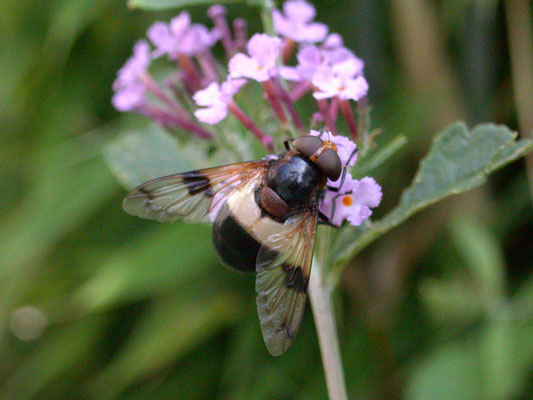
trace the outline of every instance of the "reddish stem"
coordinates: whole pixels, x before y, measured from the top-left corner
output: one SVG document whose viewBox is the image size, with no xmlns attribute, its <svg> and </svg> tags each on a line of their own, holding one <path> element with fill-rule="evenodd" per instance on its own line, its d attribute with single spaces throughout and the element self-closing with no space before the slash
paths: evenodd
<svg viewBox="0 0 533 400">
<path fill-rule="evenodd" d="M 357 125 L 355 121 L 352 109 L 350 104 L 348 100 L 340 100 L 340 107 L 342 114 L 346 121 L 348 125 L 351 134 L 354 141 L 357 141 L 358 137 L 358 132 Z"/>
<path fill-rule="evenodd" d="M 241 18 L 238 18 L 233 21 L 234 37 L 235 35 L 234 45 L 237 50 L 244 50 L 245 46 L 246 46 L 248 34 L 247 29 L 247 21 Z"/>
<path fill-rule="evenodd" d="M 339 107 L 339 100 L 337 97 L 333 97 L 331 103 L 330 102 L 329 112 L 333 123 L 336 124 L 337 119 L 338 115 Z"/>
<path fill-rule="evenodd" d="M 322 100 L 317 100 L 318 108 L 321 113 L 327 128 L 329 129 L 332 134 L 336 135 L 337 133 L 335 125 L 332 120 L 330 115 L 328 103 L 326 99 L 320 99 Z"/>
<path fill-rule="evenodd" d="M 358 130 L 365 136 L 368 132 L 368 125 L 367 127 L 369 110 L 368 107 L 368 96 L 364 96 L 358 100 L 357 103 L 358 125 Z"/>
<path fill-rule="evenodd" d="M 191 89 L 193 93 L 201 88 L 201 76 L 196 66 L 190 57 L 182 53 L 178 55 L 177 60 L 184 73 L 187 80 L 187 86 Z"/>
<path fill-rule="evenodd" d="M 267 97 L 273 109 L 276 114 L 282 125 L 286 125 L 288 121 L 286 116 L 283 110 L 276 88 L 270 80 L 267 80 L 262 83 Z"/>
<path fill-rule="evenodd" d="M 285 105 L 292 119 L 298 130 L 303 131 L 304 133 L 305 129 L 300 119 L 292 101 L 291 100 L 288 93 L 285 91 L 280 82 L 278 78 L 274 80 L 277 89 L 282 101 Z"/>
<path fill-rule="evenodd" d="M 282 53 L 282 59 L 284 64 L 286 64 L 292 55 L 296 46 L 296 42 L 290 38 L 286 38 L 283 44 Z"/>
<path fill-rule="evenodd" d="M 236 103 L 232 101 L 228 106 L 228 110 L 250 131 L 253 133 L 270 152 L 274 152 L 273 142 L 273 138 L 264 134 Z"/>
<path fill-rule="evenodd" d="M 181 106 L 181 105 L 166 95 L 151 76 L 151 75 L 145 72 L 141 74 L 140 73 L 139 78 L 154 95 L 155 96 L 164 103 L 168 105 L 180 118 L 187 118 L 187 114 L 185 110 Z"/>
<path fill-rule="evenodd" d="M 153 119 L 158 122 L 162 125 L 167 127 L 171 127 L 176 126 L 186 131 L 190 132 L 196 136 L 203 139 L 211 139 L 213 138 L 211 134 L 193 122 L 192 121 L 177 117 L 176 115 L 171 114 L 164 110 L 151 106 L 148 104 L 144 104 L 139 110 L 140 113 L 148 117 Z"/>
<path fill-rule="evenodd" d="M 234 46 L 233 41 L 229 27 L 225 16 L 226 10 L 224 6 L 217 4 L 208 9 L 208 15 L 213 21 L 216 28 L 220 34 L 221 40 L 226 56 L 226 57 L 230 58 L 234 51 Z"/>
<path fill-rule="evenodd" d="M 216 62 L 210 49 L 208 49 L 204 52 L 200 53 L 197 57 L 198 62 L 203 73 L 205 82 L 202 82 L 204 87 L 210 83 L 215 81 L 219 82 L 219 78 L 216 69 Z"/>
<path fill-rule="evenodd" d="M 300 99 L 302 97 L 309 91 L 312 89 L 312 85 L 310 81 L 302 81 L 297 84 L 289 95 L 290 98 L 293 103 Z"/>
</svg>

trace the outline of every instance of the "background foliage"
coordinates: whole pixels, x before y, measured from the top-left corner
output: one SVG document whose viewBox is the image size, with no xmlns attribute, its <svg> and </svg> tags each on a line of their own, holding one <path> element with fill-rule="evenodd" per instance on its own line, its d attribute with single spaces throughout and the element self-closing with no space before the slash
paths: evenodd
<svg viewBox="0 0 533 400">
<path fill-rule="evenodd" d="M 270 398 L 321 399 L 327 396 L 311 312 L 307 312 L 298 339 L 285 357 L 271 358 L 264 347 L 255 310 L 254 279 L 222 269 L 212 249 L 209 228 L 179 224 L 163 225 L 127 216 L 119 206 L 125 193 L 114 176 L 129 185 L 127 171 L 105 161 L 117 158 L 112 143 L 141 150 L 143 141 L 164 141 L 160 132 L 141 119 L 119 115 L 110 107 L 111 83 L 137 40 L 154 20 L 171 18 L 176 11 L 144 12 L 127 8 L 123 0 L 57 0 L 42 2 L 5 0 L 0 5 L 2 20 L 0 43 L 1 183 L 0 214 L 0 399 L 266 399 Z M 342 274 L 338 299 L 341 343 L 349 393 L 353 399 L 527 399 L 533 389 L 533 275 L 533 211 L 523 159 L 492 176 L 487 185 L 429 208 L 364 250 Z M 376 217 L 393 208 L 402 189 L 410 183 L 434 133 L 459 118 L 471 125 L 488 120 L 528 133 L 533 127 L 519 112 L 525 103 L 513 88 L 515 64 L 532 63 L 525 52 L 513 58 L 508 45 L 522 25 L 511 18 L 510 5 L 495 1 L 316 1 L 319 18 L 344 36 L 347 45 L 365 60 L 375 127 L 385 131 L 378 139 L 387 142 L 402 133 L 410 140 L 395 157 L 379 167 L 375 177 L 384 188 L 384 201 Z M 253 32 L 261 27 L 257 10 L 230 4 L 230 16 L 247 16 Z M 169 172 L 183 171 L 193 166 L 194 157 L 165 165 Z M 139 165 L 134 157 L 124 162 L 150 175 L 151 165 Z M 204 8 L 189 9 L 196 20 L 206 21 Z"/>
</svg>

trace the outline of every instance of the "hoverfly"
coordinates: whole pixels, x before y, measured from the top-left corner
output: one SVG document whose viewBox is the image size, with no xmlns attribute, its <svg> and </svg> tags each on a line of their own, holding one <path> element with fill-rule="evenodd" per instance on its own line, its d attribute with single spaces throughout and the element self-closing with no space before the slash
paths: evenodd
<svg viewBox="0 0 533 400">
<path fill-rule="evenodd" d="M 318 222 L 328 222 L 328 218 L 320 213 L 318 208 L 327 188 L 327 180 L 337 181 L 344 169 L 335 144 L 331 141 L 308 135 L 285 141 L 286 151 L 275 157 L 188 172 L 164 177 L 149 181 L 132 190 L 124 200 L 123 207 L 126 212 L 140 217 L 162 221 L 171 221 L 182 219 L 188 222 L 213 222 L 213 243 L 223 263 L 240 271 L 250 272 L 256 271 L 257 308 L 264 340 L 267 348 L 272 355 L 279 355 L 285 352 L 295 339 L 303 316 Z"/>
</svg>

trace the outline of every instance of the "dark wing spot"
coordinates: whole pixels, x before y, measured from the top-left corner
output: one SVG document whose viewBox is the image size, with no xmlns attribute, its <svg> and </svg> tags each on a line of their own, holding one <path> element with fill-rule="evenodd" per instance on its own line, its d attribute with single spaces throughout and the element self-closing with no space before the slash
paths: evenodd
<svg viewBox="0 0 533 400">
<path fill-rule="evenodd" d="M 146 206 L 149 207 L 150 207 L 152 202 L 154 198 L 155 197 L 153 193 L 149 191 L 144 187 L 139 187 L 138 189 L 142 194 L 146 195 Z"/>
<path fill-rule="evenodd" d="M 294 336 L 292 331 L 290 327 L 285 324 L 284 324 L 282 325 L 281 325 L 280 329 L 284 331 L 287 336 L 291 339 L 294 339 Z"/>
<path fill-rule="evenodd" d="M 211 197 L 214 195 L 212 188 L 211 190 L 210 180 L 208 177 L 196 171 L 192 171 L 182 175 L 184 184 L 187 186 L 188 191 L 190 195 L 194 195 L 203 192 L 206 196 Z"/>
<path fill-rule="evenodd" d="M 301 293 L 306 294 L 308 286 L 309 281 L 309 277 L 304 275 L 303 271 L 301 267 L 291 266 L 283 263 L 283 270 L 287 276 L 285 284 L 286 287 L 294 290 Z"/>
</svg>

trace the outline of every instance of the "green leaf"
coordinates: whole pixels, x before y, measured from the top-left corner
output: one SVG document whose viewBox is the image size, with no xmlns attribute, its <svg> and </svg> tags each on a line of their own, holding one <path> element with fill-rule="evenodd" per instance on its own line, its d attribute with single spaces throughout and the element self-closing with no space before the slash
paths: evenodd
<svg viewBox="0 0 533 400">
<path fill-rule="evenodd" d="M 348 226 L 339 234 L 332 252 L 336 257 L 333 264 L 329 284 L 336 284 L 345 265 L 360 251 L 386 232 L 421 210 L 452 194 L 458 194 L 479 186 L 485 182 L 489 174 L 533 150 L 533 141 L 524 139 L 515 142 L 516 134 L 506 127 L 492 124 L 482 124 L 469 131 L 464 123 L 455 123 L 437 135 L 427 156 L 421 161 L 419 169 L 412 183 L 402 194 L 399 205 L 381 220 L 366 227 L 354 227 Z M 385 195 L 387 189 L 385 185 L 384 189 Z"/>
<path fill-rule="evenodd" d="M 151 179 L 194 169 L 190 156 L 186 158 L 176 139 L 153 125 L 150 129 L 129 131 L 121 135 L 107 146 L 104 155 L 109 166 L 114 174 L 123 186 L 130 189 Z"/>
<path fill-rule="evenodd" d="M 109 172 L 103 160 L 95 159 L 83 164 L 69 165 L 62 154 L 55 154 L 57 166 L 52 170 L 54 179 L 49 180 L 47 186 L 42 179 L 39 186 L 35 186 L 25 202 L 17 209 L 12 212 L 11 216 L 0 224 L 0 235 L 3 239 L 0 243 L 0 275 L 12 273 L 20 273 L 20 266 L 29 265 L 52 248 L 58 239 L 75 228 L 82 222 L 88 218 L 119 189 L 113 177 Z"/>
<path fill-rule="evenodd" d="M 480 343 L 480 355 L 483 362 L 484 372 L 484 381 L 487 388 L 487 393 L 494 399 L 506 399 L 513 398 L 519 391 L 524 384 L 527 378 L 527 366 L 521 365 L 518 355 L 522 352 L 520 338 L 517 331 L 515 322 L 505 309 L 502 309 L 498 312 L 494 312 L 487 325 L 483 327 Z"/>
<path fill-rule="evenodd" d="M 178 284 L 186 282 L 199 275 L 206 273 L 213 265 L 217 264 L 210 238 L 211 229 L 203 225 L 190 225 L 177 223 L 163 225 L 122 249 L 103 263 L 99 270 L 74 293 L 75 303 L 79 305 L 83 311 L 92 312 L 99 310 L 106 309 L 119 304 L 146 296 L 158 291 L 168 290 Z"/>
<path fill-rule="evenodd" d="M 148 10 L 162 10 L 179 8 L 191 6 L 196 6 L 209 5 L 223 3 L 235 3 L 244 2 L 241 0 L 129 0 L 127 5 L 131 8 L 138 8 Z"/>
<path fill-rule="evenodd" d="M 480 368 L 480 362 L 475 343 L 469 342 L 462 342 L 448 344 L 431 353 L 424 359 L 417 363 L 407 379 L 405 398 L 409 400 L 477 400 L 483 398 L 482 378 Z"/>
<path fill-rule="evenodd" d="M 91 387 L 95 398 L 102 399 L 112 398 L 120 391 L 138 379 L 166 366 L 221 329 L 231 324 L 241 316 L 244 305 L 241 298 L 229 292 L 210 287 L 201 289 L 193 288 L 186 290 L 180 290 L 176 297 L 162 299 L 156 303 L 139 324 L 121 352 L 94 381 Z"/>
<path fill-rule="evenodd" d="M 482 296 L 481 300 L 485 301 L 488 307 L 493 306 L 493 303 L 502 299 L 504 295 L 505 281 L 505 264 L 500 246 L 496 238 L 486 228 L 472 218 L 464 216 L 453 219 L 451 225 L 451 234 L 457 248 L 465 260 L 471 274 L 480 290 L 478 294 Z"/>
<path fill-rule="evenodd" d="M 406 137 L 402 135 L 399 135 L 386 144 L 374 154 L 370 157 L 366 158 L 361 162 L 356 164 L 353 173 L 353 177 L 363 177 L 368 175 L 372 171 L 378 167 L 390 158 L 405 145 L 408 141 Z"/>
<path fill-rule="evenodd" d="M 7 399 L 26 399 L 33 398 L 44 387 L 67 371 L 86 369 L 92 353 L 106 332 L 107 322 L 105 316 L 93 316 L 89 318 L 80 320 L 53 333 L 45 335 L 42 339 L 36 352 L 19 364 L 0 393 L 0 398 Z"/>
<path fill-rule="evenodd" d="M 419 289 L 420 295 L 431 317 L 435 322 L 445 324 L 465 324 L 470 322 L 482 315 L 483 309 L 483 303 L 474 287 L 463 280 L 444 281 L 433 279 L 426 279 L 420 285 Z"/>
</svg>

